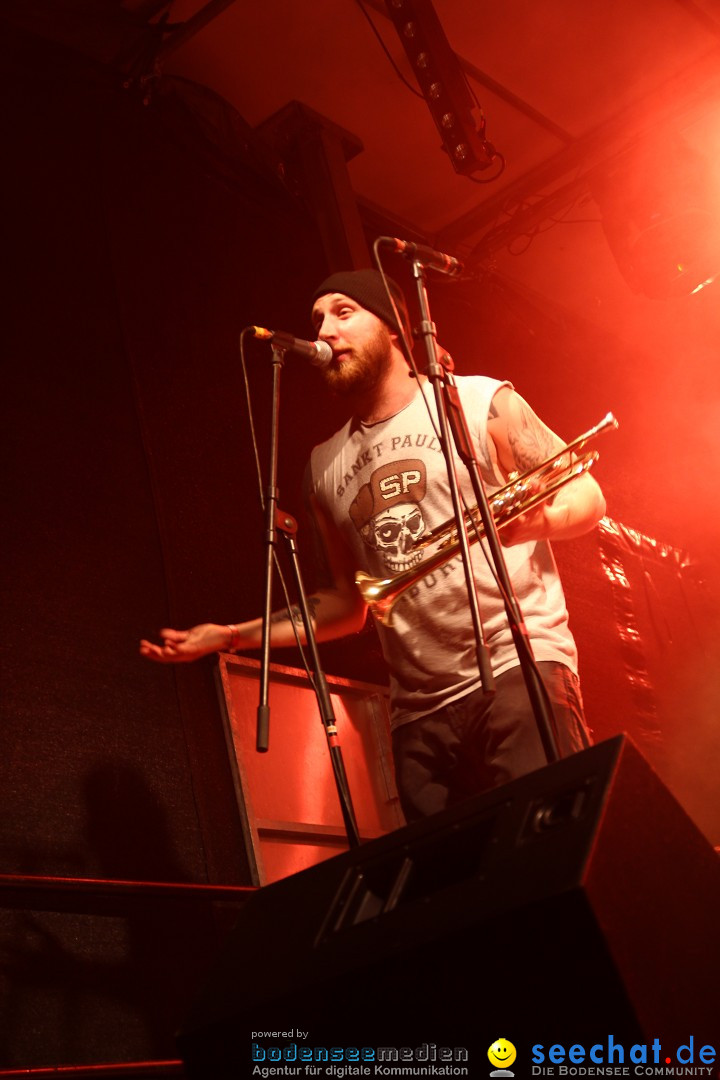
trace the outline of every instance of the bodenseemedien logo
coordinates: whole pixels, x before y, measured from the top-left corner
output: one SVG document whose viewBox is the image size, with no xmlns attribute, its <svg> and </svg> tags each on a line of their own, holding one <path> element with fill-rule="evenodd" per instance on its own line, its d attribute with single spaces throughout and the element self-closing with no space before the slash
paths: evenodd
<svg viewBox="0 0 720 1080">
<path fill-rule="evenodd" d="M 499 1038 L 488 1048 L 488 1058 L 490 1062 L 495 1068 L 489 1073 L 490 1077 L 514 1077 L 514 1073 L 509 1068 L 515 1061 L 517 1054 L 515 1046 L 508 1040 L 503 1038 Z"/>
</svg>

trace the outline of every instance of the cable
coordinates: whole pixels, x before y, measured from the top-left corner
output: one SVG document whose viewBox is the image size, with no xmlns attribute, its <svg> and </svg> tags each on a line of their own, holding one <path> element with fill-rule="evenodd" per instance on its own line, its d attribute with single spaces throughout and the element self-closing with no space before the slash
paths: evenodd
<svg viewBox="0 0 720 1080">
<path fill-rule="evenodd" d="M 260 460 L 247 367 L 245 351 L 245 339 L 247 335 L 255 336 L 254 327 L 250 326 L 242 330 L 239 340 L 239 348 L 244 384 L 247 412 L 256 472 L 261 510 L 265 513 L 266 507 L 262 471 Z M 273 549 L 273 560 L 278 576 L 285 601 L 286 608 L 300 654 L 301 660 L 311 685 L 315 689 L 314 677 L 307 659 L 304 648 L 301 642 L 296 621 L 293 615 L 291 602 L 284 574 L 276 552 Z"/>
<path fill-rule="evenodd" d="M 401 331 L 400 338 L 406 359 L 419 385 L 431 425 L 439 441 L 441 441 L 440 434 L 430 406 L 430 402 L 420 385 L 418 370 L 398 312 L 396 304 L 388 285 L 387 279 L 379 253 L 380 237 L 373 243 L 373 254 L 395 316 L 396 322 Z M 508 613 L 508 621 L 512 628 L 512 606 L 511 599 L 502 584 L 487 546 L 485 535 L 480 533 L 476 515 L 477 507 L 470 509 L 464 494 L 459 486 L 459 492 L 465 514 L 469 517 L 471 526 L 475 534 L 476 540 Z M 554 715 L 549 695 L 533 653 L 530 641 L 522 632 L 514 633 L 511 628 L 512 638 L 517 651 L 519 642 L 528 663 L 532 667 L 538 685 L 538 689 L 550 718 Z"/>
<path fill-rule="evenodd" d="M 493 225 L 474 246 L 470 257 L 476 257 L 481 250 L 489 244 L 507 248 L 511 255 L 523 255 L 536 236 L 547 231 L 557 225 L 568 225 L 582 223 L 601 223 L 601 218 L 567 218 L 573 209 L 587 203 L 589 192 L 583 187 L 577 188 L 577 182 L 583 178 L 579 166 L 573 181 L 549 195 L 533 194 L 506 200 L 500 212 L 506 215 L 508 219 L 499 224 Z M 517 229 L 517 221 L 524 214 L 529 214 L 536 208 L 551 207 L 557 203 L 559 211 L 557 216 L 549 210 L 542 219 L 536 214 L 537 224 L 530 226 L 520 233 Z M 523 237 L 528 240 L 520 250 L 513 250 L 512 245 L 514 241 Z M 565 209 L 559 212 L 563 205 Z"/>
<path fill-rule="evenodd" d="M 467 179 L 476 184 L 489 184 L 495 182 L 504 173 L 506 166 L 506 159 L 500 152 L 494 151 L 492 158 L 492 160 L 499 159 L 501 163 L 500 168 L 496 174 L 485 179 L 477 178 L 471 175 L 467 174 Z"/>
<path fill-rule="evenodd" d="M 438 441 L 442 444 L 441 436 L 434 417 L 432 413 L 428 399 L 423 390 L 420 381 L 420 374 L 415 362 L 411 346 L 407 338 L 404 326 L 388 284 L 387 276 L 383 267 L 379 251 L 381 238 L 377 238 L 373 244 L 373 255 L 379 272 L 382 278 L 386 293 L 392 307 L 397 325 L 400 331 L 400 339 L 405 358 L 418 385 L 432 426 Z"/>
<path fill-rule="evenodd" d="M 416 96 L 424 100 L 424 95 L 413 87 L 400 70 L 385 43 L 380 33 L 364 5 L 363 0 L 356 0 L 356 1 L 382 48 L 388 60 L 399 78 L 408 89 Z"/>
<path fill-rule="evenodd" d="M 254 327 L 246 327 L 241 331 L 239 342 L 239 349 L 244 382 L 247 411 L 256 471 L 256 476 L 258 483 L 260 505 L 263 512 L 265 511 L 265 501 L 261 467 L 253 411 L 247 368 L 245 352 L 245 336 L 250 335 L 254 336 Z"/>
</svg>

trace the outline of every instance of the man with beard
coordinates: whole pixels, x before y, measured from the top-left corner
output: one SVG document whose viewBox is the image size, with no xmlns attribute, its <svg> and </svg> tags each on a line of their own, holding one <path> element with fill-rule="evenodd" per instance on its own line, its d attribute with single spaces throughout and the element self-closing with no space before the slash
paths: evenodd
<svg viewBox="0 0 720 1080">
<path fill-rule="evenodd" d="M 407 335 L 409 321 L 402 291 L 391 281 L 392 303 L 378 271 L 364 270 L 332 274 L 315 292 L 312 315 L 316 336 L 330 345 L 333 358 L 321 371 L 328 388 L 347 402 L 352 416 L 342 429 L 312 452 L 308 473 L 309 500 L 326 564 L 322 585 L 308 600 L 319 642 L 361 630 L 367 610 L 353 579 L 359 567 L 383 578 L 419 564 L 418 541 L 452 516 L 446 467 L 438 439 L 434 395 L 427 378 L 411 379 L 400 341 L 400 319 Z M 494 673 L 495 692 L 487 695 L 481 686 L 463 571 L 458 557 L 422 578 L 396 601 L 390 626 L 376 625 L 390 674 L 393 753 L 400 800 L 408 822 L 433 813 L 466 797 L 544 766 L 547 761 L 499 591 L 479 543 L 471 551 L 485 637 Z M 586 473 L 501 530 L 508 568 L 534 657 L 548 693 L 556 742 L 563 757 L 588 745 L 577 673 L 577 657 L 561 586 L 548 540 L 575 538 L 593 527 L 606 510 L 597 482 Z M 455 379 L 488 494 L 502 486 L 510 472 L 527 472 L 564 446 L 508 383 L 473 375 Z M 185 662 L 218 650 L 249 650 L 261 646 L 261 619 L 228 626 L 206 623 L 185 631 L 161 630 L 162 645 L 142 641 L 141 654 L 159 662 Z M 299 614 L 295 610 L 274 615 L 270 643 L 275 647 L 294 645 Z M 458 461 L 459 484 L 469 505 L 473 499 L 471 485 Z"/>
</svg>

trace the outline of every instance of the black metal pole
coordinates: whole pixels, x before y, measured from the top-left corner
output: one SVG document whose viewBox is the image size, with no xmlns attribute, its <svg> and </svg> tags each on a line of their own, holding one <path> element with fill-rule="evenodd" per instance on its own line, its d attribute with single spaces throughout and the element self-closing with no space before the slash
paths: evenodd
<svg viewBox="0 0 720 1080">
<path fill-rule="evenodd" d="M 441 447 L 445 458 L 452 505 L 462 559 L 469 606 L 476 643 L 476 653 L 483 691 L 487 694 L 494 694 L 494 679 L 487 645 L 485 639 L 473 570 L 466 522 L 462 507 L 449 434 L 448 417 L 443 391 L 445 372 L 437 357 L 435 326 L 431 319 L 422 263 L 416 259 L 412 261 L 412 271 L 416 284 L 421 317 L 420 334 L 425 347 L 427 362 L 427 375 L 433 387 L 440 430 Z"/>
<path fill-rule="evenodd" d="M 471 577 L 468 594 L 479 653 L 477 598 L 470 557 L 465 516 L 460 503 L 447 433 L 450 426 L 459 456 L 468 468 L 473 490 L 483 525 L 496 575 L 505 605 L 507 617 L 542 744 L 549 763 L 559 760 L 559 753 L 553 729 L 548 699 L 536 666 L 521 610 L 510 577 L 478 465 L 474 454 L 467 424 L 454 381 L 438 361 L 435 346 L 436 336 L 435 327 L 431 320 L 422 262 L 414 258 L 411 269 L 416 282 L 422 321 L 421 334 L 425 342 L 428 364 L 428 376 L 433 382 L 444 450 L 446 454 L 456 526 L 466 572 L 466 580 Z M 479 668 L 484 682 L 483 668 Z"/>
<path fill-rule="evenodd" d="M 333 708 L 324 672 L 322 668 L 300 568 L 295 541 L 297 524 L 292 516 L 280 510 L 278 504 L 279 492 L 277 483 L 278 465 L 280 395 L 280 379 L 285 350 L 273 344 L 273 370 L 268 484 L 265 503 L 265 539 L 266 547 L 264 604 L 261 649 L 260 699 L 257 711 L 256 750 L 265 753 L 269 746 L 269 682 L 273 565 L 279 531 L 284 536 L 289 552 L 307 644 L 311 655 L 313 671 L 312 685 L 317 699 L 321 719 L 325 729 L 334 776 L 349 845 L 353 847 L 359 845 L 359 834 L 346 776 Z"/>
</svg>

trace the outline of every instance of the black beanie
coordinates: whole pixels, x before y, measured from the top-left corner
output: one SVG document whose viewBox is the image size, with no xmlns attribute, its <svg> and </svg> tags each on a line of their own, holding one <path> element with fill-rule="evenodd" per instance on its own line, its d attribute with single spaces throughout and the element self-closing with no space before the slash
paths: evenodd
<svg viewBox="0 0 720 1080">
<path fill-rule="evenodd" d="M 400 333 L 397 320 L 382 277 L 379 271 L 372 269 L 336 272 L 324 280 L 316 290 L 312 298 L 312 304 L 320 297 L 329 293 L 340 293 L 352 299 L 386 323 L 393 332 Z M 396 305 L 406 335 L 411 348 L 412 342 L 410 322 L 405 298 L 399 284 L 387 277 L 387 284 Z"/>
</svg>

